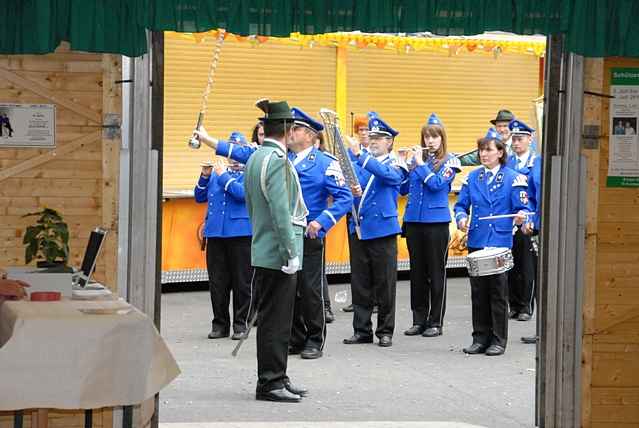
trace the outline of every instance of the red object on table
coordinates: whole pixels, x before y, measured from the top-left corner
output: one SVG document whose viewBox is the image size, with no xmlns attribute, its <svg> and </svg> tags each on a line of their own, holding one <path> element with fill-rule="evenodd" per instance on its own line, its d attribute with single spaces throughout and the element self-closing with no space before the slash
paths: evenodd
<svg viewBox="0 0 639 428">
<path fill-rule="evenodd" d="M 57 301 L 61 300 L 61 293 L 59 292 L 32 292 L 30 295 L 30 300 L 33 301 Z"/>
</svg>

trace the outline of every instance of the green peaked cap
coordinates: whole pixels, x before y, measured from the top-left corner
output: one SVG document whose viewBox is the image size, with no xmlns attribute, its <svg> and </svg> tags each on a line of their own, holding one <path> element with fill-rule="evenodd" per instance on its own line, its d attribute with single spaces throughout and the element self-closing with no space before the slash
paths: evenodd
<svg viewBox="0 0 639 428">
<path fill-rule="evenodd" d="M 259 108 L 265 113 L 263 117 L 259 118 L 260 120 L 265 121 L 272 121 L 293 120 L 294 118 L 291 112 L 291 109 L 286 101 L 271 102 L 266 100 L 261 100 L 261 102 L 258 101 L 257 106 Z"/>
</svg>

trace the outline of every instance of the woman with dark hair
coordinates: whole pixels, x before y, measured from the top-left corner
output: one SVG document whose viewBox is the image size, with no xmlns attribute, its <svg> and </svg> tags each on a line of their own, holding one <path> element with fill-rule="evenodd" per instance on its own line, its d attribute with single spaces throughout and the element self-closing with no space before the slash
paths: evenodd
<svg viewBox="0 0 639 428">
<path fill-rule="evenodd" d="M 265 134 L 264 133 L 264 127 L 262 122 L 258 122 L 253 128 L 252 133 L 251 142 L 258 145 L 262 145 L 264 138 Z"/>
<path fill-rule="evenodd" d="M 404 227 L 410 259 L 411 308 L 413 313 L 413 325 L 403 333 L 409 336 L 422 335 L 426 337 L 440 336 L 443 332 L 443 323 L 446 301 L 446 267 L 448 250 L 450 214 L 448 198 L 455 175 L 461 170 L 459 160 L 447 152 L 447 141 L 445 129 L 438 117 L 433 112 L 421 131 L 420 144 L 409 153 L 409 179 L 402 184 L 401 194 L 409 196 L 404 216 Z"/>
<path fill-rule="evenodd" d="M 494 129 L 490 129 L 485 137 L 478 140 L 477 145 L 482 166 L 472 171 L 463 185 L 454 209 L 458 230 L 468 230 L 468 249 L 469 253 L 489 247 L 512 248 L 513 238 L 513 218 L 486 219 L 479 220 L 483 217 L 506 214 L 515 214 L 514 223 L 519 227 L 525 220 L 529 208 L 526 177 L 505 166 L 507 158 L 506 146 Z M 485 354 L 491 356 L 501 355 L 505 352 L 507 341 L 508 315 L 508 289 L 507 272 L 497 274 L 470 277 L 472 309 L 473 341 L 472 345 L 462 350 L 468 354 Z M 471 214 L 470 225 L 467 219 Z"/>
</svg>

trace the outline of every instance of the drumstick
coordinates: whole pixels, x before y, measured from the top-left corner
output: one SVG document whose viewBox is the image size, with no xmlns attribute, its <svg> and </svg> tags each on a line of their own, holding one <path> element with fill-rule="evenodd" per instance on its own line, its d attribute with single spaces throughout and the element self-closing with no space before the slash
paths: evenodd
<svg viewBox="0 0 639 428">
<path fill-rule="evenodd" d="M 495 215 L 491 216 L 479 217 L 478 220 L 488 220 L 506 218 L 512 218 L 517 216 L 520 214 L 505 214 L 501 215 Z M 525 212 L 527 213 L 522 213 L 527 216 L 533 215 L 536 213 L 534 212 Z"/>
</svg>

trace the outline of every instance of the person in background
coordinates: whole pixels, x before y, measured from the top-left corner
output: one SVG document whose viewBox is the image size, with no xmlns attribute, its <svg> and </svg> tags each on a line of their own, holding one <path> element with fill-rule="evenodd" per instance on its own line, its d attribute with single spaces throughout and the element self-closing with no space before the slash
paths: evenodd
<svg viewBox="0 0 639 428">
<path fill-rule="evenodd" d="M 328 286 L 328 282 L 327 277 L 326 270 L 325 251 L 322 263 L 323 279 L 322 278 L 323 286 L 323 293 L 325 316 L 325 323 L 332 323 L 335 318 L 331 305 L 331 301 Z M 314 144 L 315 148 L 323 152 L 326 152 L 325 140 L 322 132 L 318 132 L 316 136 L 316 140 Z"/>
<path fill-rule="evenodd" d="M 536 261 L 530 233 L 527 229 L 529 222 L 516 230 L 513 239 L 512 251 L 514 266 L 508 273 L 509 295 L 509 317 L 522 321 L 529 321 L 532 317 L 534 301 L 534 287 L 536 268 Z M 515 119 L 509 125 L 512 142 L 512 154 L 508 157 L 507 166 L 519 173 L 526 176 L 529 187 L 529 197 L 531 210 L 536 213 L 536 195 L 534 191 L 534 184 L 532 175 L 535 164 L 542 159 L 529 149 L 534 130 L 522 121 Z"/>
<path fill-rule="evenodd" d="M 448 198 L 455 175 L 461 170 L 460 162 L 456 157 L 447 152 L 447 138 L 445 128 L 440 120 L 434 112 L 422 127 L 419 146 L 408 152 L 410 176 L 402 185 L 400 193 L 408 196 L 403 222 L 410 259 L 410 273 L 411 307 L 413 314 L 412 326 L 404 332 L 405 335 L 431 337 L 442 335 L 446 303 L 446 267 L 450 235 L 449 226 L 451 219 Z"/>
<path fill-rule="evenodd" d="M 298 274 L 297 285 L 297 294 L 289 354 L 300 354 L 302 359 L 316 359 L 322 356 L 326 334 L 324 285 L 324 241 L 326 234 L 351 208 L 353 199 L 351 192 L 345 185 L 345 180 L 337 159 L 327 153 L 319 151 L 315 146 L 317 135 L 323 131 L 323 125 L 298 108 L 293 108 L 291 112 L 294 118 L 291 141 L 289 143 L 289 158 L 299 177 L 303 199 L 309 213 L 307 219 L 308 224 L 304 239 L 304 265 Z M 333 203 L 329 206 L 329 197 Z"/>
<path fill-rule="evenodd" d="M 367 151 L 363 150 L 360 143 L 355 139 L 350 139 L 350 148 L 353 157 L 357 159 L 356 168 L 359 183 L 366 183 L 363 192 L 361 186 L 355 186 L 352 194 L 356 197 L 357 217 L 352 217 L 349 226 L 349 231 L 351 246 L 351 286 L 353 294 L 353 336 L 343 340 L 344 344 L 373 343 L 373 334 L 371 318 L 376 297 L 379 306 L 375 334 L 379 340 L 378 345 L 382 347 L 391 347 L 395 324 L 395 307 L 397 272 L 397 236 L 401 231 L 398 219 L 398 205 L 397 201 L 401 184 L 409 173 L 398 160 L 390 156 L 395 136 L 399 134 L 385 122 L 374 112 L 369 112 L 369 135 L 370 143 Z"/>
<path fill-rule="evenodd" d="M 358 115 L 353 118 L 353 125 L 352 132 L 360 146 L 362 153 L 368 153 L 369 149 L 369 137 L 368 116 Z M 352 245 L 352 240 L 356 236 L 349 233 L 348 238 L 349 252 L 357 251 L 358 247 Z M 353 312 L 353 303 L 342 308 L 342 311 L 347 312 Z M 373 289 L 373 298 L 375 302 L 373 312 L 376 313 L 378 309 L 377 300 L 375 296 L 375 292 Z M 357 163 L 357 158 L 353 156 L 353 152 L 349 149 L 348 153 L 353 163 Z M 347 213 L 347 219 L 351 222 L 351 213 Z M 351 296 L 353 296 L 353 290 L 351 284 Z"/>
<path fill-rule="evenodd" d="M 264 128 L 262 123 L 260 122 L 259 122 L 253 127 L 251 139 L 251 143 L 258 146 L 263 144 L 264 137 Z"/>
<path fill-rule="evenodd" d="M 510 110 L 504 109 L 498 111 L 496 117 L 490 121 L 499 137 L 500 141 L 504 143 L 507 151 L 507 155 L 511 155 L 511 147 L 510 132 L 508 126 L 511 120 L 513 120 L 515 116 Z M 462 166 L 477 166 L 481 164 L 478 151 L 477 149 L 458 156 Z"/>
<path fill-rule="evenodd" d="M 489 220 L 479 220 L 480 217 L 504 214 L 516 214 L 514 221 L 518 226 L 523 223 L 529 210 L 526 176 L 519 174 L 506 166 L 507 155 L 506 148 L 496 132 L 491 129 L 484 138 L 478 140 L 477 145 L 482 166 L 472 171 L 463 185 L 454 208 L 458 229 L 464 231 L 468 229 L 468 248 L 469 254 L 488 247 L 512 248 L 512 240 L 513 218 L 504 218 Z M 473 343 L 462 350 L 467 354 L 477 354 L 484 353 L 489 356 L 502 355 L 506 350 L 508 331 L 508 287 L 507 272 L 498 274 L 470 277 L 472 309 Z M 469 223 L 469 217 L 472 213 L 472 218 Z"/>
<path fill-rule="evenodd" d="M 251 227 L 246 207 L 243 183 L 244 176 L 243 165 L 236 161 L 231 161 L 228 167 L 222 160 L 209 165 L 203 165 L 200 177 L 194 189 L 195 199 L 198 203 L 208 203 L 205 226 L 203 236 L 206 241 L 206 255 L 210 294 L 213 314 L 212 326 L 208 339 L 228 338 L 230 331 L 229 302 L 232 291 L 233 307 L 233 340 L 239 340 L 247 329 L 251 310 L 253 292 L 251 284 L 252 271 L 251 264 Z M 233 132 L 227 141 L 242 146 L 249 144 L 240 132 Z"/>
</svg>

